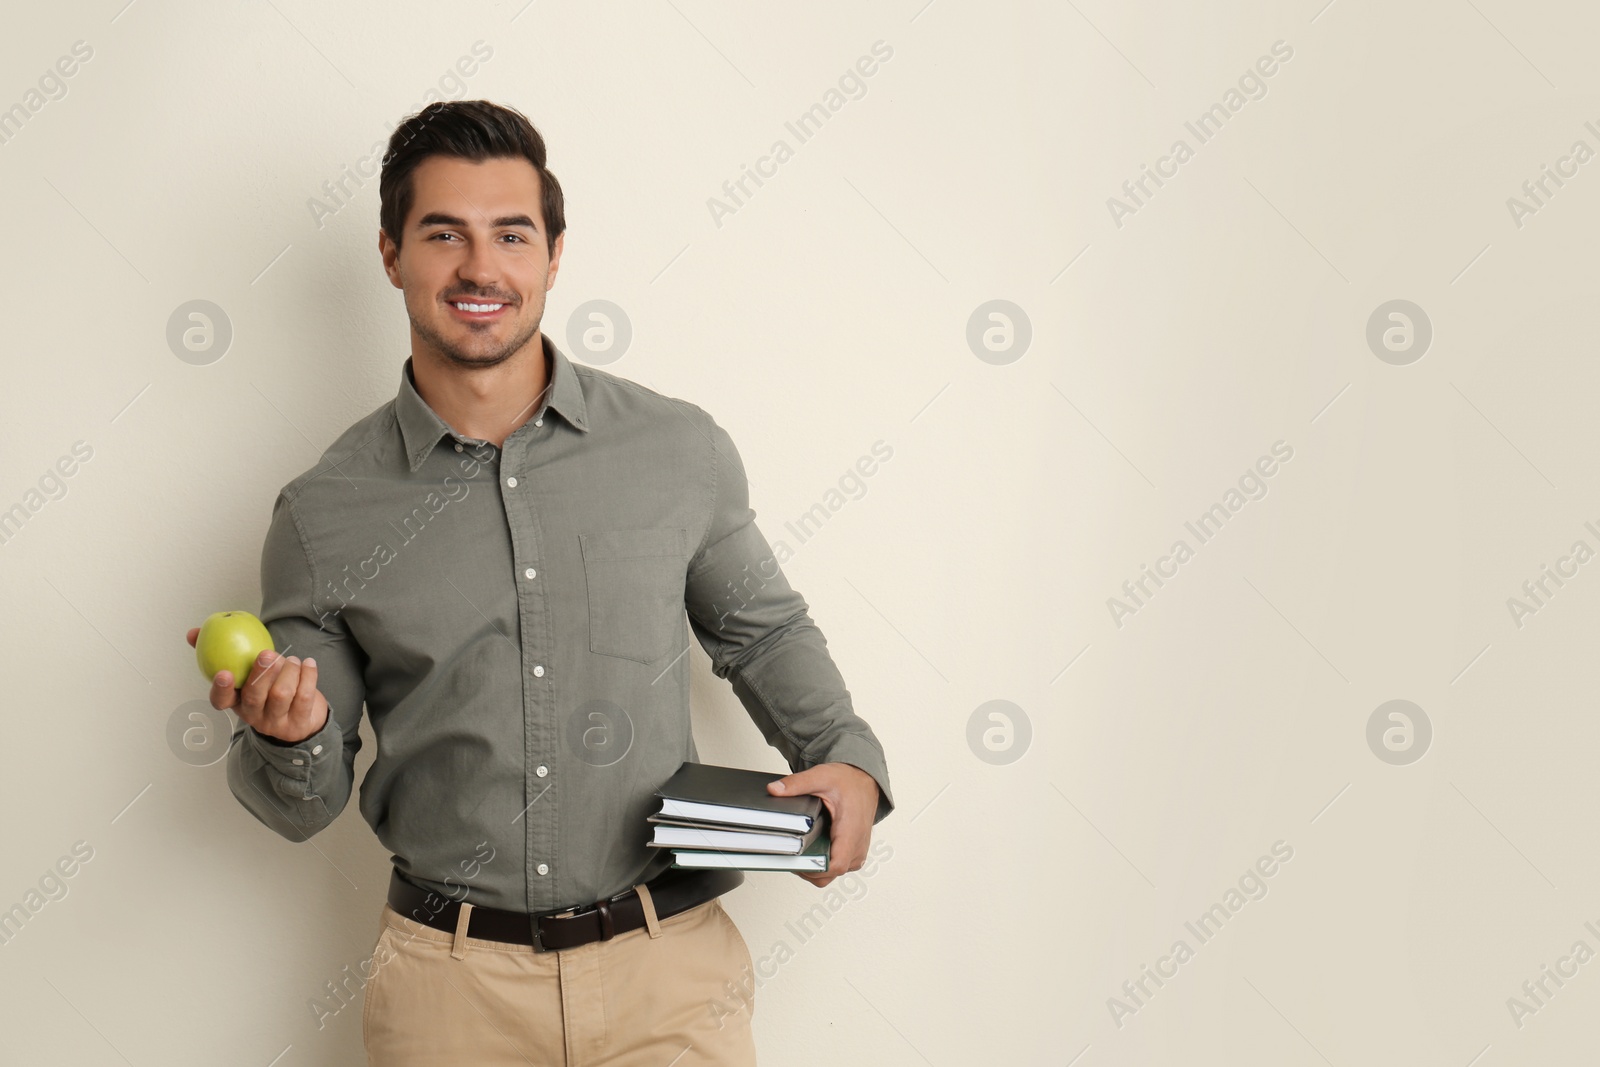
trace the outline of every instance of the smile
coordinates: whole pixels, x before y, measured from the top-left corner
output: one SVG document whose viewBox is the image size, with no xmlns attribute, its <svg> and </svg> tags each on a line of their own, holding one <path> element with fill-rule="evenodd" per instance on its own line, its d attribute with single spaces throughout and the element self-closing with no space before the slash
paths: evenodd
<svg viewBox="0 0 1600 1067">
<path fill-rule="evenodd" d="M 509 305 L 502 302 L 481 303 L 464 301 L 452 301 L 448 303 L 458 316 L 470 320 L 479 321 L 495 317 L 505 310 Z"/>
</svg>

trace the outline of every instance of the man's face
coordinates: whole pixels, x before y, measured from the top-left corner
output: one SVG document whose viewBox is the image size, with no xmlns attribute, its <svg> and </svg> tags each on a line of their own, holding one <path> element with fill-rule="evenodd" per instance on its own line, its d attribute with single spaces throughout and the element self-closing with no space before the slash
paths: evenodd
<svg viewBox="0 0 1600 1067">
<path fill-rule="evenodd" d="M 499 158 L 477 162 L 437 155 L 423 161 L 412 174 L 414 196 L 399 250 L 380 230 L 380 249 L 390 282 L 403 290 L 415 346 L 425 345 L 458 367 L 492 367 L 511 357 L 537 336 L 548 290 L 554 286 L 563 242 L 558 236 L 553 256 L 549 253 L 541 211 L 538 173 L 525 158 Z"/>
</svg>

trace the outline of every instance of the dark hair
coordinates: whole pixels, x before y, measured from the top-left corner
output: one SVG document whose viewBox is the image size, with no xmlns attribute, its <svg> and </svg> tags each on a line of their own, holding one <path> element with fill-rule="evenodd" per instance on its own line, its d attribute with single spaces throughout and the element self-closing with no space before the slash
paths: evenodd
<svg viewBox="0 0 1600 1067">
<path fill-rule="evenodd" d="M 428 157 L 440 154 L 476 162 L 491 158 L 525 158 L 534 166 L 540 182 L 542 218 L 547 235 L 548 252 L 553 255 L 555 239 L 565 230 L 563 194 L 559 182 L 547 168 L 545 141 L 527 118 L 518 111 L 483 100 L 437 101 L 401 121 L 392 135 L 383 161 L 380 182 L 380 227 L 399 247 L 403 228 L 415 197 L 411 174 Z"/>
</svg>

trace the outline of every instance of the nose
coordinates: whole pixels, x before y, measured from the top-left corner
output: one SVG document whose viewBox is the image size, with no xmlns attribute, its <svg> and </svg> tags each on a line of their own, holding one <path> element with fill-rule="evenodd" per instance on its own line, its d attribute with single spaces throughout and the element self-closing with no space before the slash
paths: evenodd
<svg viewBox="0 0 1600 1067">
<path fill-rule="evenodd" d="M 486 243 L 474 242 L 458 271 L 460 277 L 480 291 L 493 291 L 499 288 L 495 285 L 499 273 L 495 262 L 492 248 Z"/>
</svg>

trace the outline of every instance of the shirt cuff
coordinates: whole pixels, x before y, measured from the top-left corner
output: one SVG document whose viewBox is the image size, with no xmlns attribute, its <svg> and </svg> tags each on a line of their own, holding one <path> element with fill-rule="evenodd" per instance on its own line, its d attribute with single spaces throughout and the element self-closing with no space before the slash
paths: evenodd
<svg viewBox="0 0 1600 1067">
<path fill-rule="evenodd" d="M 307 783 L 313 778 L 313 772 L 342 754 L 342 737 L 330 709 L 326 722 L 317 732 L 298 742 L 286 742 L 258 732 L 253 726 L 247 726 L 246 730 L 255 750 L 271 768 L 288 777 Z"/>
<path fill-rule="evenodd" d="M 878 786 L 879 800 L 873 823 L 878 823 L 894 809 L 894 802 L 890 791 L 886 763 L 883 752 L 874 742 L 854 734 L 846 734 L 836 739 L 823 756 L 813 761 L 808 761 L 808 767 L 823 763 L 845 763 L 864 771 L 872 777 Z"/>
</svg>

